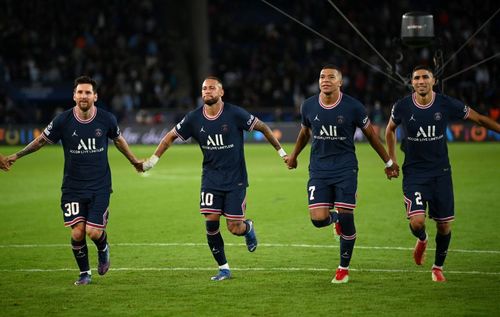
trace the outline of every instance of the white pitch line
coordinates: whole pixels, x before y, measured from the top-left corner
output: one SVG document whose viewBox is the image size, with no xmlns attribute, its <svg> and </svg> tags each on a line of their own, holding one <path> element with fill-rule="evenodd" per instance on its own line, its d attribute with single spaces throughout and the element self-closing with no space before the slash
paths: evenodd
<svg viewBox="0 0 500 317">
<path fill-rule="evenodd" d="M 269 268 L 258 267 L 254 268 L 231 268 L 232 271 L 250 271 L 267 272 L 271 271 L 286 272 L 333 272 L 335 269 L 327 268 L 310 268 L 288 267 L 277 267 Z M 110 268 L 110 271 L 214 271 L 217 269 L 213 267 L 208 268 L 200 267 L 150 267 L 136 268 L 125 267 L 121 268 Z M 350 271 L 358 272 L 395 273 L 429 273 L 429 270 L 417 270 L 395 269 L 362 269 L 350 268 Z M 30 273 L 45 272 L 55 272 L 78 271 L 74 268 L 42 269 L 34 268 L 32 269 L 0 269 L 0 272 L 6 273 L 9 272 L 26 272 Z M 500 276 L 500 272 L 463 271 L 444 271 L 448 274 L 475 275 L 489 275 Z"/>
<path fill-rule="evenodd" d="M 131 247 L 206 247 L 207 243 L 113 243 L 112 246 Z M 338 249 L 339 245 L 325 245 L 303 244 L 280 244 L 260 243 L 259 247 L 293 248 L 329 248 Z M 70 244 L 0 244 L 0 249 L 5 248 L 43 248 L 64 247 L 68 247 Z M 402 247 L 380 246 L 360 246 L 356 245 L 355 249 L 378 250 L 413 251 L 413 247 Z M 479 250 L 457 249 L 449 249 L 449 252 L 466 253 L 500 254 L 500 250 Z M 242 243 L 225 243 L 226 246 L 246 246 Z M 428 248 L 428 250 L 434 250 L 436 249 Z"/>
</svg>

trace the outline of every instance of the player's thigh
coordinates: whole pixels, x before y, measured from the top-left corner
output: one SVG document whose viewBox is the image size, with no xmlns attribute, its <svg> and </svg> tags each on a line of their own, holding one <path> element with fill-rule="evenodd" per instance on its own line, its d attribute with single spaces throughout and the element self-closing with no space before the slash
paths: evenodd
<svg viewBox="0 0 500 317">
<path fill-rule="evenodd" d="M 315 178 L 311 178 L 308 182 L 307 187 L 308 203 L 308 207 L 311 214 L 316 210 L 331 210 L 334 206 L 334 196 L 335 198 L 334 186 L 330 186 L 327 180 Z"/>
<path fill-rule="evenodd" d="M 435 183 L 433 187 L 433 194 L 432 198 L 429 202 L 429 217 L 433 219 L 439 223 L 443 223 L 448 222 L 454 220 L 454 199 L 453 186 L 452 182 L 451 173 L 449 173 L 435 178 Z"/>
<path fill-rule="evenodd" d="M 63 215 L 64 220 L 64 224 L 67 228 L 73 226 L 78 223 L 87 221 L 88 213 L 88 205 L 90 198 L 78 193 L 63 193 L 61 197 L 61 208 Z"/>
<path fill-rule="evenodd" d="M 220 191 L 207 188 L 202 188 L 200 191 L 200 213 L 206 217 L 212 215 L 218 216 L 222 215 L 225 196 L 225 193 Z"/>
<path fill-rule="evenodd" d="M 354 210 L 356 206 L 357 184 L 357 174 L 350 173 L 336 180 L 332 186 L 334 186 L 334 191 L 335 195 L 334 200 L 334 204 L 335 208 L 339 209 L 350 210 Z"/>
<path fill-rule="evenodd" d="M 106 228 L 108 221 L 109 215 L 109 211 L 110 193 L 106 193 L 102 194 L 93 194 L 91 202 L 88 207 L 89 211 L 88 210 L 87 226 L 93 229 L 102 230 Z"/>
<path fill-rule="evenodd" d="M 223 210 L 223 214 L 228 220 L 232 220 L 241 221 L 245 219 L 246 203 L 246 188 L 237 188 L 237 189 L 230 191 L 225 194 L 224 204 L 222 208 Z"/>
<path fill-rule="evenodd" d="M 404 202 L 406 209 L 406 213 L 407 219 L 418 215 L 426 215 L 427 203 L 432 197 L 432 180 L 425 178 L 418 178 L 406 177 L 403 181 L 403 188 Z"/>
</svg>

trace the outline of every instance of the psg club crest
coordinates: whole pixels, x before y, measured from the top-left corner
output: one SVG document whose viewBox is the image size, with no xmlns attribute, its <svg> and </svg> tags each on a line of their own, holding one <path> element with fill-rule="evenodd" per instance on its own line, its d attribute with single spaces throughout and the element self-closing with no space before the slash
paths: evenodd
<svg viewBox="0 0 500 317">
<path fill-rule="evenodd" d="M 101 129 L 96 129 L 95 131 L 95 135 L 96 137 L 100 137 L 104 134 L 103 133 Z"/>
<path fill-rule="evenodd" d="M 221 127 L 222 131 L 222 133 L 226 133 L 230 130 L 229 129 L 227 124 L 223 124 Z"/>
<path fill-rule="evenodd" d="M 343 116 L 338 116 L 337 118 L 337 122 L 339 125 L 344 123 L 345 119 Z"/>
<path fill-rule="evenodd" d="M 435 121 L 440 121 L 442 118 L 442 114 L 439 112 L 438 112 L 434 114 L 434 117 Z"/>
</svg>

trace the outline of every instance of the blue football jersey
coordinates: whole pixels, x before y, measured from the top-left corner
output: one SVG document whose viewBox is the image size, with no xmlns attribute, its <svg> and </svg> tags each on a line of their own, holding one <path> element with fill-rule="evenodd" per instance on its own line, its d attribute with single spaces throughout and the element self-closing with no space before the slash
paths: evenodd
<svg viewBox="0 0 500 317">
<path fill-rule="evenodd" d="M 87 120 L 82 120 L 76 116 L 76 109 L 75 107 L 60 114 L 47 126 L 42 135 L 49 143 L 56 143 L 61 141 L 63 147 L 65 160 L 62 190 L 64 193 L 69 192 L 81 192 L 108 193 L 112 192 L 111 183 L 111 173 L 108 161 L 107 151 L 108 149 L 108 139 L 114 139 L 120 136 L 120 132 L 116 118 L 110 113 L 104 110 L 97 108 L 93 116 Z"/>
<path fill-rule="evenodd" d="M 204 110 L 204 105 L 190 112 L 175 126 L 174 131 L 181 140 L 185 141 L 192 137 L 199 145 L 203 155 L 202 187 L 218 190 L 227 191 L 235 189 L 242 186 L 247 187 L 248 183 L 244 152 L 244 143 L 243 130 L 251 131 L 259 120 L 245 110 L 229 103 L 224 103 L 217 115 L 213 117 L 209 117 Z"/>
<path fill-rule="evenodd" d="M 312 145 L 311 149 L 309 170 L 311 178 L 325 178 L 336 177 L 358 168 L 357 158 L 355 154 L 354 135 L 357 127 L 362 128 L 366 128 L 369 124 L 369 119 L 365 107 L 357 100 L 345 94 L 341 93 L 338 101 L 332 105 L 324 105 L 317 94 L 305 100 L 301 108 L 302 121 L 302 125 L 311 129 L 312 135 Z"/>
<path fill-rule="evenodd" d="M 445 95 L 433 93 L 432 101 L 427 105 L 422 105 L 418 104 L 415 93 L 396 102 L 393 107 L 391 117 L 396 125 L 401 125 L 404 133 L 405 150 L 405 158 L 403 166 L 403 171 L 404 175 L 408 175 L 426 177 L 438 176 L 449 171 L 450 167 L 446 139 L 446 131 L 449 122 L 459 119 L 466 119 L 470 113 L 470 108 L 460 101 Z"/>
</svg>

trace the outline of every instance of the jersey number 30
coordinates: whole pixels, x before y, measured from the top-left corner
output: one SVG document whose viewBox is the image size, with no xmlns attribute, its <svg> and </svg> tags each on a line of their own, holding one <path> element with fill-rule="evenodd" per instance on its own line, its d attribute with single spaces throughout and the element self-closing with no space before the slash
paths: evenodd
<svg viewBox="0 0 500 317">
<path fill-rule="evenodd" d="M 72 203 L 67 203 L 63 206 L 66 208 L 66 213 L 65 211 L 64 216 L 69 217 L 72 215 L 78 215 L 79 213 L 79 203 L 77 202 L 70 202 Z"/>
</svg>

